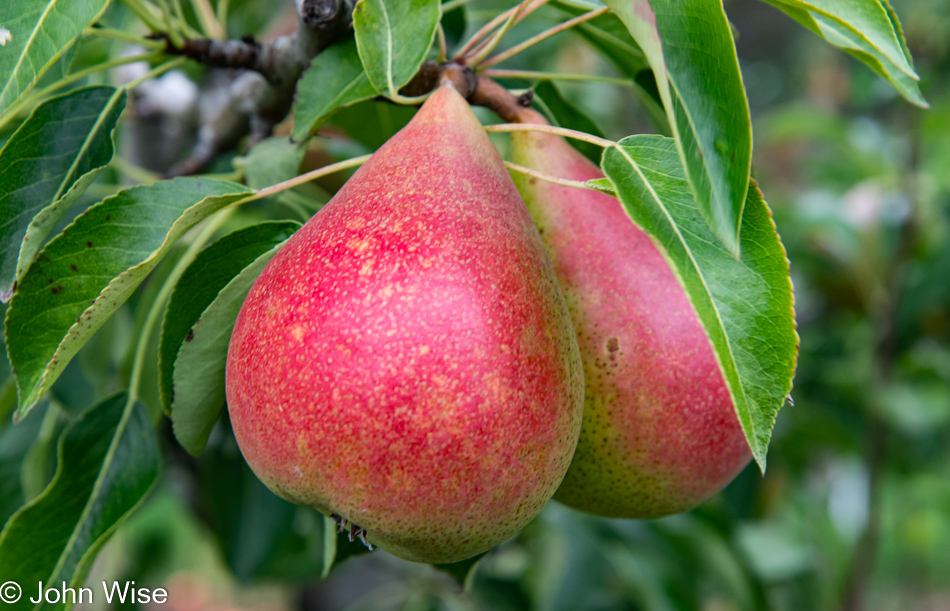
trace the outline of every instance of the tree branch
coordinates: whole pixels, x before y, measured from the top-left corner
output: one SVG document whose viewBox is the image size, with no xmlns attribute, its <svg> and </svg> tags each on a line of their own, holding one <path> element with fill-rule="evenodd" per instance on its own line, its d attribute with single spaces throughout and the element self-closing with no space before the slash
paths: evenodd
<svg viewBox="0 0 950 611">
<path fill-rule="evenodd" d="M 212 67 L 240 71 L 225 78 L 212 78 L 210 87 L 218 91 L 204 91 L 202 97 L 213 99 L 213 104 L 204 103 L 199 110 L 200 124 L 197 142 L 189 158 L 170 169 L 165 175 L 174 176 L 198 173 L 205 169 L 215 156 L 233 147 L 244 137 L 249 135 L 249 147 L 270 135 L 274 126 L 286 117 L 290 109 L 297 81 L 315 56 L 348 31 L 355 0 L 296 0 L 298 23 L 295 32 L 262 44 L 250 38 L 240 41 L 221 41 L 206 39 L 185 39 L 180 47 L 173 44 L 167 35 L 157 35 L 165 40 L 167 53 L 182 55 Z"/>
</svg>

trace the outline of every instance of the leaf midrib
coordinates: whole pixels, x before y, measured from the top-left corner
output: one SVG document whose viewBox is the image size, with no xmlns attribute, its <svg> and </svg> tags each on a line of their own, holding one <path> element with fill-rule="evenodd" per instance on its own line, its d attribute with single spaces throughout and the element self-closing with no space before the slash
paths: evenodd
<svg viewBox="0 0 950 611">
<path fill-rule="evenodd" d="M 732 368 L 738 372 L 731 344 L 719 311 L 705 278 L 680 230 L 651 183 L 646 177 L 637 163 L 626 151 L 622 145 L 613 146 L 634 169 L 649 191 L 654 201 L 661 211 L 684 249 L 702 285 L 705 294 L 709 296 L 709 302 L 718 324 L 726 340 L 726 351 Z M 754 439 L 758 440 L 754 418 L 748 417 L 750 432 Z M 738 407 L 739 399 L 727 380 L 726 384 L 734 403 Z M 741 380 L 739 380 L 740 387 L 739 391 L 743 392 L 743 399 L 746 399 L 746 409 L 748 410 L 747 398 L 744 394 Z M 719 360 L 719 351 L 713 348 L 713 352 Z M 757 455 L 761 452 L 758 448 L 754 448 L 753 453 Z"/>
</svg>

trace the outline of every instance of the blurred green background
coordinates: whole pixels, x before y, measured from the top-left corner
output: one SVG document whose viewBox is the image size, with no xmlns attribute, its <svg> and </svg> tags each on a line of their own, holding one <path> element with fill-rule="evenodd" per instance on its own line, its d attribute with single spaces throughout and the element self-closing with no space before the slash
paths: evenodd
<svg viewBox="0 0 950 611">
<path fill-rule="evenodd" d="M 116 534 L 95 565 L 89 581 L 124 579 L 170 591 L 164 609 L 437 610 L 536 610 L 540 611 L 813 609 L 950 610 L 950 364 L 950 3 L 946 0 L 894 0 L 932 110 L 915 109 L 861 63 L 824 43 L 769 5 L 751 0 L 727 0 L 752 112 L 755 139 L 754 174 L 771 206 L 791 263 L 801 348 L 792 404 L 779 413 L 765 477 L 752 464 L 719 496 L 692 512 L 657 521 L 606 520 L 589 517 L 552 502 L 522 534 L 486 555 L 466 595 L 449 575 L 338 539 L 337 566 L 321 581 L 326 545 L 322 515 L 278 500 L 247 469 L 225 422 L 216 430 L 204 455 L 196 461 L 177 448 L 166 421 L 160 424 L 166 458 L 163 479 L 148 501 Z M 84 408 L 117 385 L 129 363 L 125 347 L 158 283 L 152 282 L 93 340 L 58 383 L 45 409 L 37 409 L 21 426 L 0 428 L 0 520 L 43 489 L 55 467 L 55 440 L 68 414 Z M 559 90 L 613 139 L 654 128 L 630 88 L 600 83 L 558 83 Z M 618 76 L 580 37 L 567 32 L 529 50 L 503 67 Z M 347 110 L 335 116 L 319 155 L 343 158 L 384 141 L 412 112 L 376 103 L 379 124 L 356 126 Z M 233 0 L 231 35 L 265 31 L 264 22 L 281 19 L 270 1 Z M 466 7 L 469 32 L 507 4 L 475 1 Z M 546 9 L 515 30 L 512 42 L 554 24 L 557 12 Z M 96 61 L 110 49 L 92 44 L 79 50 L 75 62 Z M 313 189 L 283 203 L 291 207 L 324 196 Z M 267 217 L 266 204 L 245 214 Z M 513 88 L 526 87 L 525 81 L 502 81 Z"/>
</svg>

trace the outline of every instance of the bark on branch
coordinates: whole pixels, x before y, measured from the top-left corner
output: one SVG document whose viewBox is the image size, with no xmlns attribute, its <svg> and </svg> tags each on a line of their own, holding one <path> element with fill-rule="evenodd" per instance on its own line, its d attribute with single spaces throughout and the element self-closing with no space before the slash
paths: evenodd
<svg viewBox="0 0 950 611">
<path fill-rule="evenodd" d="M 252 39 L 240 41 L 223 41 L 186 39 L 182 47 L 177 47 L 165 36 L 168 53 L 184 55 L 209 66 L 229 70 L 227 77 L 213 76 L 209 81 L 210 87 L 218 91 L 203 91 L 197 144 L 188 159 L 167 171 L 168 176 L 195 174 L 205 169 L 215 156 L 235 146 L 246 135 L 250 146 L 269 136 L 274 126 L 286 117 L 291 107 L 296 84 L 302 73 L 317 54 L 349 31 L 354 0 L 295 0 L 298 19 L 297 29 L 293 33 L 265 43 L 259 43 Z"/>
</svg>

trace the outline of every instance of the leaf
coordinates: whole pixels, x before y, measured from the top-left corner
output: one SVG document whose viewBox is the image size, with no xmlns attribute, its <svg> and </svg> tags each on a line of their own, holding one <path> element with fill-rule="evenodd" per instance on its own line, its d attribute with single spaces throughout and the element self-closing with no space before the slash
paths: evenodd
<svg viewBox="0 0 950 611">
<path fill-rule="evenodd" d="M 18 391 L 18 418 L 22 418 L 56 379 L 79 349 L 131 294 L 180 237 L 190 228 L 215 212 L 249 194 L 243 185 L 204 178 L 180 178 L 125 190 L 91 207 L 47 245 L 24 277 L 8 308 L 6 319 L 6 335 L 8 356 L 15 373 Z"/>
<path fill-rule="evenodd" d="M 443 13 L 442 17 L 440 22 L 443 28 L 448 46 L 452 47 L 459 44 L 463 39 L 467 26 L 466 6 L 462 4 Z M 447 2 L 442 2 L 443 7 Z"/>
<path fill-rule="evenodd" d="M 333 111 L 340 107 L 374 97 L 378 94 L 377 90 L 370 82 L 363 68 L 357 48 L 356 40 L 352 38 L 330 46 L 315 57 L 298 82 L 293 108 L 294 125 L 293 140 L 301 141 L 317 129 Z"/>
<path fill-rule="evenodd" d="M 171 409 L 173 392 L 173 374 L 175 360 L 183 343 L 191 341 L 194 337 L 192 328 L 205 310 L 231 280 L 263 254 L 289 238 L 300 225 L 289 221 L 275 221 L 262 223 L 233 232 L 221 238 L 201 251 L 183 273 L 172 292 L 165 315 L 161 336 L 159 354 L 160 386 L 163 405 L 167 413 Z"/>
<path fill-rule="evenodd" d="M 206 454 L 199 463 L 200 487 L 203 501 L 202 514 L 206 515 L 222 549 L 224 560 L 240 582 L 244 583 L 261 574 L 269 557 L 273 557 L 280 540 L 293 535 L 295 529 L 294 518 L 297 507 L 275 495 L 253 473 L 244 460 L 233 436 L 229 430 Z"/>
<path fill-rule="evenodd" d="M 245 156 L 234 160 L 234 165 L 243 169 L 247 186 L 253 189 L 265 188 L 295 177 L 299 174 L 299 169 L 306 150 L 305 146 L 293 142 L 285 136 L 267 138 L 259 143 Z"/>
<path fill-rule="evenodd" d="M 23 497 L 27 503 L 40 496 L 55 475 L 56 446 L 62 427 L 59 423 L 61 411 L 58 405 L 54 401 L 49 401 L 40 430 L 33 443 L 23 458 L 20 473 L 20 479 Z"/>
<path fill-rule="evenodd" d="M 643 52 L 634 40 L 622 21 L 614 13 L 605 13 L 593 19 L 574 26 L 571 30 L 578 34 L 604 55 L 625 76 L 631 79 L 637 86 L 636 91 L 640 100 L 651 119 L 661 133 L 672 134 L 662 106 L 662 102 L 649 64 Z M 555 0 L 550 4 L 573 18 L 599 7 L 574 0 Z"/>
<path fill-rule="evenodd" d="M 644 53 L 634 40 L 622 21 L 614 13 L 606 13 L 595 18 L 574 26 L 572 30 L 580 35 L 613 62 L 622 74 L 633 79 L 642 71 L 650 68 Z M 598 8 L 597 6 L 569 0 L 554 0 L 550 4 L 573 18 Z"/>
<path fill-rule="evenodd" d="M 112 135 L 127 100 L 126 91 L 108 87 L 89 87 L 48 100 L 39 106 L 11 137 L 0 151 L 0 300 L 8 302 L 17 282 L 23 277 L 50 231 L 66 210 L 112 159 L 114 154 Z"/>
<path fill-rule="evenodd" d="M 352 138 L 368 148 L 368 153 L 377 149 L 410 121 L 417 110 L 410 106 L 393 104 L 387 101 L 368 100 L 350 107 L 340 109 L 338 113 L 334 114 L 330 121 L 333 125 L 341 128 Z"/>
<path fill-rule="evenodd" d="M 121 521 L 139 505 L 157 478 L 160 465 L 159 451 L 153 430 L 140 403 L 127 408 L 128 396 L 120 393 L 87 410 L 65 430 L 59 441 L 57 474 L 43 494 L 12 516 L 0 534 L 0 575 L 23 586 L 40 582 L 55 584 L 65 582 L 69 588 L 81 586 L 96 555 Z M 24 595 L 19 602 L 5 607 L 9 609 L 40 609 L 48 605 L 32 605 Z"/>
<path fill-rule="evenodd" d="M 474 584 L 475 577 L 479 563 L 486 556 L 487 551 L 471 558 L 458 562 L 432 565 L 437 570 L 446 573 L 451 576 L 462 589 L 467 593 L 471 592 Z"/>
<path fill-rule="evenodd" d="M 390 97 L 395 97 L 402 86 L 408 83 L 418 70 L 432 44 L 441 14 L 440 0 L 359 0 L 354 8 L 353 22 L 359 55 L 369 80 L 378 92 L 387 92 Z"/>
<path fill-rule="evenodd" d="M 188 333 L 189 340 L 180 345 L 174 364 L 171 416 L 175 437 L 190 454 L 199 455 L 203 450 L 216 420 L 225 403 L 225 367 L 231 331 L 244 300 L 254 281 L 280 247 L 282 243 L 261 254 L 232 278 L 201 313 Z M 285 227 L 284 232 L 289 233 L 290 229 Z M 270 237 L 276 240 L 276 233 Z"/>
<path fill-rule="evenodd" d="M 0 524 L 4 523 L 24 502 L 20 476 L 23 459 L 32 446 L 40 431 L 44 418 L 43 409 L 38 409 L 16 426 L 8 426 L 0 429 Z"/>
<path fill-rule="evenodd" d="M 58 0 L 7 0 L 0 3 L 0 25 L 9 31 L 9 40 L 0 49 L 0 112 L 8 108 L 33 87 L 39 77 L 58 61 L 74 40 L 82 34 L 83 29 L 99 19 L 109 4 L 109 0 L 86 0 L 79 2 L 65 2 Z"/>
<path fill-rule="evenodd" d="M 850 53 L 890 82 L 900 94 L 913 104 L 923 107 L 929 107 L 919 88 L 919 77 L 913 69 L 911 55 L 904 42 L 897 16 L 886 0 L 763 0 L 783 11 L 791 17 L 832 44 Z"/>
<path fill-rule="evenodd" d="M 565 100 L 551 81 L 542 81 L 534 87 L 535 101 L 541 103 L 547 109 L 549 117 L 558 126 L 583 132 L 605 138 L 604 134 L 594 122 L 566 100 Z M 570 139 L 569 143 L 595 163 L 599 163 L 602 153 L 602 147 L 580 140 Z"/>
<path fill-rule="evenodd" d="M 775 416 L 790 392 L 798 346 L 788 263 L 767 207 L 754 183 L 750 186 L 742 227 L 740 261 L 720 245 L 700 217 L 676 154 L 674 142 L 661 136 L 632 136 L 605 150 L 602 167 L 631 218 L 652 236 L 679 277 L 707 333 L 733 399 L 736 412 L 755 459 L 764 472 L 766 453 Z"/>
<path fill-rule="evenodd" d="M 721 3 L 704 0 L 606 0 L 607 6 L 620 17 L 643 51 L 651 66 L 688 180 L 701 212 L 715 235 L 735 257 L 739 256 L 739 229 L 748 187 L 751 164 L 752 138 L 749 111 L 730 27 Z"/>
</svg>

